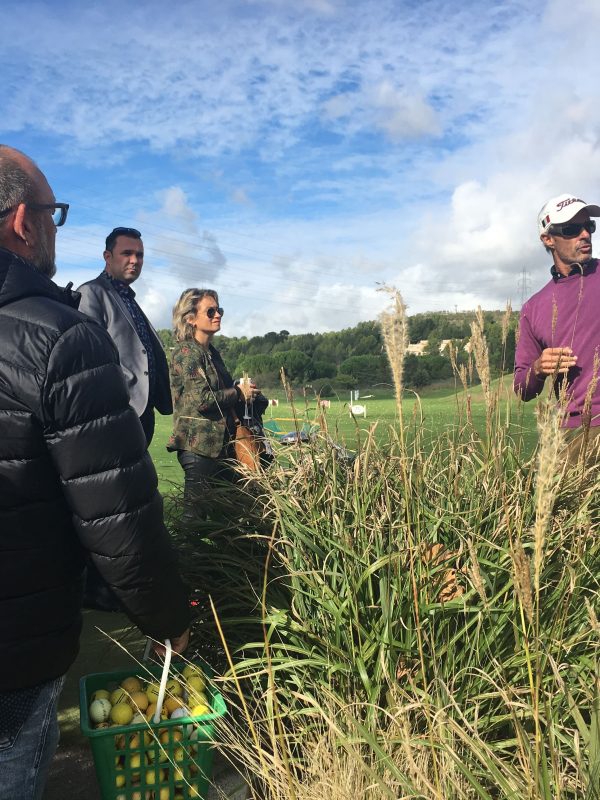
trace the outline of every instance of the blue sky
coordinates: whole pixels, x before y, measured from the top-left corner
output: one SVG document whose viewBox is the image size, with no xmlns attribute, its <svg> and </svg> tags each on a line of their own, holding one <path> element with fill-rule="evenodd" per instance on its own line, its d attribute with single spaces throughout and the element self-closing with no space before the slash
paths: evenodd
<svg viewBox="0 0 600 800">
<path fill-rule="evenodd" d="M 336 330 L 376 317 L 387 301 L 377 287 L 390 283 L 401 290 L 409 312 L 503 307 L 508 299 L 518 308 L 524 268 L 531 292 L 545 283 L 549 261 L 536 236 L 536 215 L 546 198 L 567 191 L 600 203 L 600 110 L 598 82 L 599 3 L 595 0 L 446 1 L 438 0 L 189 0 L 88 3 L 64 1 L 14 4 L 4 15 L 0 35 L 0 140 L 31 154 L 48 177 L 58 199 L 72 204 L 68 221 L 57 237 L 58 282 L 79 284 L 101 271 L 104 236 L 117 224 L 141 229 L 146 249 L 145 269 L 135 287 L 141 304 L 157 327 L 169 327 L 172 306 L 182 290 L 191 286 L 217 287 L 226 313 L 222 332 L 231 335 Z"/>
</svg>

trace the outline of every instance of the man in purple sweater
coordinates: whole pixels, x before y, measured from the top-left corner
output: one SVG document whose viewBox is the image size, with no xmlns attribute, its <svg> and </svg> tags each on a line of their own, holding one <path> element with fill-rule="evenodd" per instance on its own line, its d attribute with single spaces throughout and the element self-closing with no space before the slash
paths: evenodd
<svg viewBox="0 0 600 800">
<path fill-rule="evenodd" d="M 591 237 L 596 228 L 596 221 L 589 218 L 600 216 L 600 206 L 588 204 L 572 195 L 564 194 L 549 200 L 538 214 L 538 226 L 541 242 L 553 258 L 550 282 L 526 302 L 521 310 L 519 335 L 515 360 L 514 390 L 526 401 L 540 394 L 549 375 L 557 398 L 565 398 L 562 426 L 568 429 L 592 429 L 593 434 L 600 433 L 600 287 L 600 262 L 592 257 Z"/>
</svg>

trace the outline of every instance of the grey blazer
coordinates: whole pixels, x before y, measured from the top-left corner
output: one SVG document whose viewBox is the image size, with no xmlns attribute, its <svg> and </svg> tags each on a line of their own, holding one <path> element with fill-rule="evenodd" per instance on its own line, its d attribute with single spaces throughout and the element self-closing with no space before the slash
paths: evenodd
<svg viewBox="0 0 600 800">
<path fill-rule="evenodd" d="M 128 310 L 116 289 L 104 278 L 100 276 L 81 285 L 77 290 L 81 295 L 79 310 L 97 321 L 105 327 L 116 345 L 129 392 L 131 405 L 140 417 L 148 405 L 149 390 L 148 357 Z M 154 328 L 144 315 L 150 333 L 154 351 L 156 368 L 156 381 L 153 405 L 161 414 L 172 414 L 172 409 L 168 365 L 162 345 Z"/>
</svg>

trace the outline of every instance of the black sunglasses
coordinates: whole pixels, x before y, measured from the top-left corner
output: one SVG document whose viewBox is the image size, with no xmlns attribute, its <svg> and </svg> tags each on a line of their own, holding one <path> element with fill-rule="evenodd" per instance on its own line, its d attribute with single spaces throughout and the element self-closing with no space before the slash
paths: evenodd
<svg viewBox="0 0 600 800">
<path fill-rule="evenodd" d="M 210 308 L 206 309 L 206 314 L 209 319 L 213 319 L 217 312 L 221 318 L 224 314 L 224 309 L 221 307 L 208 307 Z"/>
<path fill-rule="evenodd" d="M 573 238 L 579 236 L 582 230 L 585 229 L 589 234 L 593 234 L 596 230 L 596 220 L 590 220 L 582 223 L 575 223 L 553 224 L 550 231 L 551 235 L 558 235 L 564 238 Z"/>
<path fill-rule="evenodd" d="M 141 238 L 141 232 L 136 229 L 128 227 L 117 227 L 111 232 L 110 236 L 114 236 L 115 238 L 121 235 L 128 236 L 135 238 Z"/>
<path fill-rule="evenodd" d="M 53 222 L 56 227 L 62 226 L 66 221 L 70 204 L 64 203 L 41 204 L 33 203 L 26 203 L 26 206 L 31 209 L 36 211 L 51 210 L 52 214 L 51 214 Z M 6 216 L 19 206 L 14 206 L 0 211 L 0 217 Z"/>
</svg>

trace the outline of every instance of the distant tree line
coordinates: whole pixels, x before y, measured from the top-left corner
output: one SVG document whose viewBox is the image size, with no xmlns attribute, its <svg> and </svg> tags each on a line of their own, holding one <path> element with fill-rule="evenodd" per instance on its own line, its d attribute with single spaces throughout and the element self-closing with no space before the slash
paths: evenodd
<svg viewBox="0 0 600 800">
<path fill-rule="evenodd" d="M 363 322 L 354 327 L 335 332 L 292 335 L 286 330 L 253 337 L 238 337 L 216 336 L 214 342 L 233 375 L 249 374 L 264 388 L 278 385 L 282 366 L 293 385 L 310 384 L 324 395 L 338 391 L 383 384 L 391 385 L 392 381 L 379 324 L 375 322 Z M 440 353 L 442 340 L 452 339 L 459 364 L 468 361 L 468 352 L 464 349 L 471 336 L 472 312 L 430 312 L 409 317 L 409 339 L 411 343 L 428 340 L 424 355 L 406 354 L 405 359 L 405 386 L 415 388 L 448 380 L 453 376 L 448 349 Z M 506 346 L 502 345 L 502 311 L 484 312 L 485 330 L 490 356 L 490 366 L 493 373 L 512 370 L 514 362 L 515 333 L 518 317 L 514 313 L 510 321 Z M 164 329 L 158 332 L 167 352 L 174 343 L 172 331 Z"/>
</svg>

